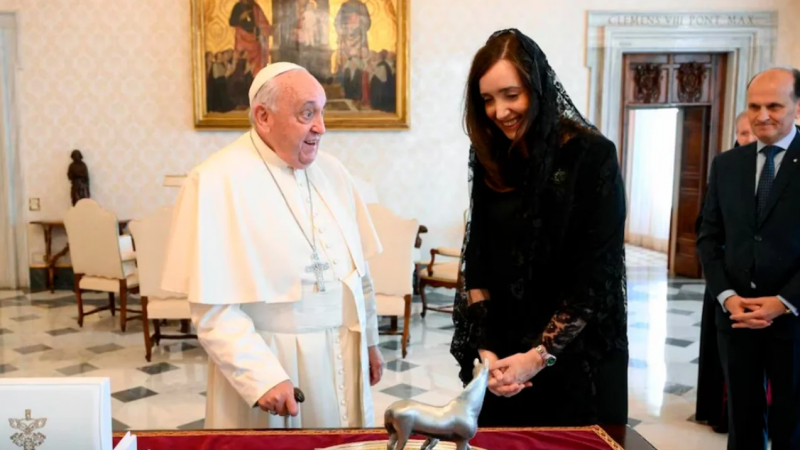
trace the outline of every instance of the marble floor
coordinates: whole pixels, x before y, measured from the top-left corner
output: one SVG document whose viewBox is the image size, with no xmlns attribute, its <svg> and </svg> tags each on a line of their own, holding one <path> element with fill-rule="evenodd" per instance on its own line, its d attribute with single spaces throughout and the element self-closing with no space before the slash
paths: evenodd
<svg viewBox="0 0 800 450">
<path fill-rule="evenodd" d="M 67 291 L 35 293 L 0 291 L 0 377 L 109 377 L 112 389 L 112 405 L 115 430 L 136 429 L 195 429 L 203 426 L 206 382 L 206 354 L 196 341 L 168 342 L 155 349 L 151 363 L 145 361 L 141 323 L 130 322 L 125 333 L 119 331 L 118 323 L 106 312 L 87 317 L 83 328 L 79 328 L 76 321 L 77 310 L 74 295 Z M 630 247 L 628 253 L 630 365 L 629 369 L 630 424 L 658 449 L 725 449 L 726 435 L 715 434 L 709 427 L 693 422 L 697 375 L 701 307 L 704 285 L 696 280 L 668 279 L 665 255 Z M 377 423 L 382 424 L 382 410 L 397 398 L 410 398 L 434 404 L 450 400 L 460 389 L 455 363 L 448 351 L 452 332 L 450 315 L 430 311 L 424 320 L 419 316 L 420 304 L 415 303 L 408 357 L 401 359 L 398 337 L 382 336 L 380 346 L 388 366 L 384 378 L 373 390 Z M 451 302 L 452 295 L 446 292 L 430 295 L 434 301 Z M 100 295 L 90 302 L 105 303 L 105 295 Z"/>
</svg>

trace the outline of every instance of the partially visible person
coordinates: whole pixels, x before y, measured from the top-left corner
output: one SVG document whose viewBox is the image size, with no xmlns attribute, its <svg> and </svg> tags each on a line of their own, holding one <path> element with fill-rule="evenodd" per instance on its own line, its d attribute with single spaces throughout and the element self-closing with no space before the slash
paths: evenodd
<svg viewBox="0 0 800 450">
<path fill-rule="evenodd" d="M 695 418 L 699 422 L 707 423 L 716 432 L 725 434 L 728 430 L 728 422 L 726 388 L 719 352 L 717 338 L 717 330 L 715 322 L 717 303 L 707 287 L 704 296 L 701 322 L 700 349 L 698 368 L 697 396 Z M 752 131 L 746 111 L 742 111 L 735 119 L 735 139 L 734 148 L 754 142 L 756 138 Z M 696 220 L 695 231 L 699 235 L 703 217 L 701 209 Z"/>
<path fill-rule="evenodd" d="M 758 140 L 752 130 L 749 119 L 747 115 L 747 111 L 743 111 L 736 117 L 736 141 L 734 147 L 747 145 Z"/>
<path fill-rule="evenodd" d="M 768 433 L 772 438 L 772 449 L 800 449 L 800 320 L 797 316 L 800 305 L 800 163 L 800 137 L 794 123 L 800 115 L 800 71 L 793 69 L 772 69 L 757 75 L 749 84 L 747 95 L 747 116 L 757 141 L 718 155 L 712 164 L 697 245 L 708 288 L 717 304 L 715 308 L 718 343 L 723 370 L 728 387 L 729 449 L 766 449 Z M 771 387 L 772 399 L 768 424 L 767 381 Z"/>
<path fill-rule="evenodd" d="M 513 29 L 496 32 L 475 55 L 468 79 L 465 123 L 472 144 L 469 162 L 472 184 L 470 217 L 464 245 L 463 293 L 456 296 L 454 313 L 455 333 L 450 350 L 461 366 L 461 381 L 470 382 L 474 357 L 490 361 L 492 377 L 478 421 L 479 426 L 564 426 L 602 423 L 626 425 L 628 408 L 627 385 L 628 344 L 627 339 L 624 249 L 625 197 L 615 146 L 582 117 L 561 85 L 540 47 L 523 33 Z"/>
</svg>

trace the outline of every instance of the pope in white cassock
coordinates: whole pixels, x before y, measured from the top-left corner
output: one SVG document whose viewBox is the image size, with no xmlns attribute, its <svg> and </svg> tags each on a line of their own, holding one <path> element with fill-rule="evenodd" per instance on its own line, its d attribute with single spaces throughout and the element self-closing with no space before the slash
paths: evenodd
<svg viewBox="0 0 800 450">
<path fill-rule="evenodd" d="M 374 426 L 374 418 L 370 386 L 381 380 L 383 361 L 377 348 L 378 336 L 375 300 L 366 260 L 382 251 L 366 207 L 345 167 L 333 157 L 317 151 L 324 131 L 323 110 L 327 98 L 321 85 L 303 67 L 281 61 L 260 71 L 249 90 L 252 129 L 190 171 L 176 203 L 161 288 L 187 294 L 199 340 L 210 357 L 205 428 L 341 428 Z M 292 392 L 296 386 L 305 393 L 305 401 L 298 405 Z"/>
</svg>

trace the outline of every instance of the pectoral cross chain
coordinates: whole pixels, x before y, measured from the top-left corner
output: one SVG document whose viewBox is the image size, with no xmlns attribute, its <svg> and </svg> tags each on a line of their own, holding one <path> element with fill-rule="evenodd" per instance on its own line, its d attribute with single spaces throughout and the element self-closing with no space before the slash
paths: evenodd
<svg viewBox="0 0 800 450">
<path fill-rule="evenodd" d="M 306 268 L 306 272 L 309 273 L 313 272 L 315 274 L 317 286 L 320 292 L 325 292 L 324 271 L 330 268 L 330 265 L 326 262 L 320 261 L 318 254 L 315 250 L 312 255 L 312 264 Z"/>
</svg>

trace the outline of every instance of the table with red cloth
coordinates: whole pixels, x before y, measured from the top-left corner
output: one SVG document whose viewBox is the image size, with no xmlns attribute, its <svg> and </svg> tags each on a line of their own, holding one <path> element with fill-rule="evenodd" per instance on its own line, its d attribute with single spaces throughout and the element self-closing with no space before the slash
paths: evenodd
<svg viewBox="0 0 800 450">
<path fill-rule="evenodd" d="M 388 435 L 384 429 L 333 429 L 329 430 L 208 430 L 186 431 L 131 431 L 137 438 L 138 450 L 263 450 L 312 450 L 345 444 L 380 440 L 387 441 Z M 477 435 L 470 441 L 471 445 L 489 450 L 653 450 L 652 446 L 633 430 L 628 427 L 591 426 L 566 428 L 492 428 L 480 429 Z M 115 445 L 125 434 L 116 431 L 113 441 Z M 425 439 L 419 435 L 410 439 Z"/>
</svg>

